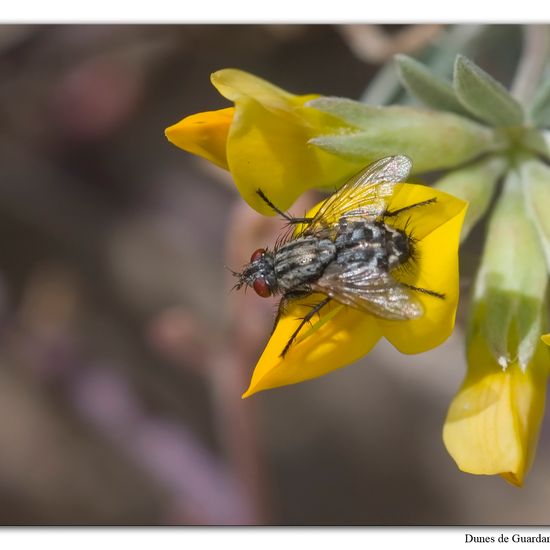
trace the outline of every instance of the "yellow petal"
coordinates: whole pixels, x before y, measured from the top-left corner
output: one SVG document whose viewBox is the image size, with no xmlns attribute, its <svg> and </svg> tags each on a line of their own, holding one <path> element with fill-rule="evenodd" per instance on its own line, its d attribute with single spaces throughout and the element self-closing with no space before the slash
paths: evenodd
<svg viewBox="0 0 550 550">
<path fill-rule="evenodd" d="M 277 326 L 255 368 L 250 385 L 243 397 L 247 397 L 259 391 L 296 383 L 321 376 L 351 363 L 369 352 L 379 339 L 381 334 L 375 318 L 348 307 L 343 306 L 334 302 L 330 303 L 322 310 L 320 320 L 316 317 L 310 330 L 303 328 L 303 332 L 291 347 L 283 359 L 280 355 L 290 337 L 299 325 L 300 319 L 310 311 L 310 306 L 319 302 L 324 296 L 320 295 L 313 295 L 290 304 Z"/>
<path fill-rule="evenodd" d="M 504 371 L 498 365 L 480 336 L 476 334 L 471 343 L 468 353 L 468 372 L 460 390 L 450 406 L 443 432 L 443 438 L 447 449 L 462 471 L 474 474 L 499 475 L 514 485 L 521 486 L 533 459 L 544 409 L 546 385 L 550 353 L 540 344 L 532 360 L 524 373 L 515 361 Z"/>
<path fill-rule="evenodd" d="M 236 69 L 224 69 L 216 72 L 211 75 L 211 81 L 222 96 L 237 104 L 241 99 L 252 99 L 265 106 L 265 108 L 284 117 L 293 118 L 293 113 L 291 107 L 302 105 L 306 102 L 320 96 L 317 94 L 311 94 L 299 96 L 290 93 L 280 88 L 269 82 L 247 72 Z"/>
<path fill-rule="evenodd" d="M 547 345 L 550 346 L 550 333 L 541 336 L 541 340 Z"/>
<path fill-rule="evenodd" d="M 234 116 L 234 107 L 224 109 L 194 114 L 187 117 L 165 130 L 165 135 L 169 141 L 184 150 L 202 157 L 223 168 L 228 169 L 226 150 L 229 129 Z"/>
<path fill-rule="evenodd" d="M 306 189 L 324 187 L 335 188 L 362 167 L 361 162 L 347 160 L 309 145 L 308 140 L 313 136 L 341 128 L 342 124 L 332 116 L 303 105 L 316 95 L 295 96 L 253 75 L 233 69 L 226 69 L 212 74 L 212 82 L 221 94 L 235 103 L 235 116 L 229 132 L 227 148 L 228 165 L 240 194 L 255 209 L 265 215 L 274 215 L 273 210 L 266 205 L 256 193 L 259 188 L 279 209 L 286 210 Z"/>
<path fill-rule="evenodd" d="M 405 228 L 416 241 L 416 259 L 412 266 L 392 273 L 398 281 L 445 295 L 443 299 L 417 292 L 416 296 L 424 308 L 424 313 L 421 317 L 408 321 L 392 321 L 380 320 L 384 336 L 402 353 L 420 353 L 438 346 L 448 338 L 453 331 L 459 294 L 458 252 L 461 229 L 467 207 L 467 203 L 448 194 L 425 186 L 409 184 L 396 185 L 396 191 L 389 204 L 388 210 L 395 210 L 433 198 L 437 199 L 436 203 L 419 207 L 406 212 L 391 224 L 397 227 Z"/>
</svg>

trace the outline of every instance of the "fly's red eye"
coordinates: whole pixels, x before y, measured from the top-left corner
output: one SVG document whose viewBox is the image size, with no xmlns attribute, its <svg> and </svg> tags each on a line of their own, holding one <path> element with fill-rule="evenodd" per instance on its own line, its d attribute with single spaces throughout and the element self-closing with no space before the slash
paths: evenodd
<svg viewBox="0 0 550 550">
<path fill-rule="evenodd" d="M 265 249 L 261 248 L 259 248 L 252 253 L 250 260 L 250 262 L 253 262 L 259 259 L 264 255 L 265 251 Z"/>
<path fill-rule="evenodd" d="M 257 294 L 262 297 L 266 298 L 272 295 L 271 290 L 268 285 L 265 279 L 261 277 L 255 279 L 252 286 Z"/>
</svg>

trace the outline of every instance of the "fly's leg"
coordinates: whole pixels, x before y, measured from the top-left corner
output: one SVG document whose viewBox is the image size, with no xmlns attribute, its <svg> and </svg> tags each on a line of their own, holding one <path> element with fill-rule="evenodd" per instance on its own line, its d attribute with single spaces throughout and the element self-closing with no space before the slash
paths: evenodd
<svg viewBox="0 0 550 550">
<path fill-rule="evenodd" d="M 264 202 L 274 211 L 284 218 L 289 224 L 310 223 L 312 222 L 314 218 L 308 217 L 302 217 L 300 218 L 294 217 L 284 212 L 274 205 L 265 195 L 261 189 L 257 189 L 257 193 Z"/>
<path fill-rule="evenodd" d="M 404 283 L 401 283 L 402 285 L 411 290 L 432 296 L 441 299 L 445 299 L 445 294 L 444 294 L 431 290 L 420 287 L 418 287 Z"/>
<path fill-rule="evenodd" d="M 437 202 L 437 198 L 433 196 L 433 198 L 410 205 L 393 211 L 386 211 L 382 217 L 394 217 L 408 210 L 428 205 Z"/>
<path fill-rule="evenodd" d="M 290 301 L 295 299 L 302 298 L 310 294 L 310 292 L 300 291 L 290 291 L 285 294 L 281 299 L 279 303 L 271 334 L 271 336 L 274 332 L 281 316 L 284 314 L 286 306 Z"/>
<path fill-rule="evenodd" d="M 281 353 L 280 357 L 284 358 L 290 347 L 294 341 L 305 324 L 309 322 L 314 315 L 316 314 L 325 306 L 331 301 L 331 297 L 327 297 L 313 307 L 301 320 L 300 324 L 291 336 Z"/>
</svg>

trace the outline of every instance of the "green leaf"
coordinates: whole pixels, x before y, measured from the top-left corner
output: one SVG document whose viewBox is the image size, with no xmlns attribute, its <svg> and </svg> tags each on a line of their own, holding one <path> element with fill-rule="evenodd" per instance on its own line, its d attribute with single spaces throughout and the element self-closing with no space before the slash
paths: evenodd
<svg viewBox="0 0 550 550">
<path fill-rule="evenodd" d="M 377 107 L 342 98 L 320 98 L 308 102 L 308 106 L 330 114 L 356 129 L 345 133 L 329 134 L 310 139 L 309 143 L 334 154 L 367 163 L 389 155 L 402 154 L 409 156 L 413 161 L 413 168 L 416 173 L 456 166 L 489 152 L 497 150 L 501 145 L 492 130 L 456 114 L 435 112 L 401 106 Z"/>
<path fill-rule="evenodd" d="M 467 110 L 475 116 L 491 125 L 508 127 L 522 125 L 524 121 L 524 113 L 522 107 L 501 84 L 466 57 L 459 55 L 456 59 L 454 73 L 454 88 L 458 99 Z"/>
<path fill-rule="evenodd" d="M 536 93 L 530 112 L 531 117 L 537 127 L 545 128 L 550 127 L 550 77 L 541 84 Z"/>
<path fill-rule="evenodd" d="M 490 157 L 456 170 L 452 171 L 436 182 L 435 187 L 464 200 L 469 203 L 461 233 L 461 241 L 465 240 L 472 229 L 485 213 L 492 199 L 497 182 L 504 172 L 507 166 L 506 160 L 501 157 Z"/>
<path fill-rule="evenodd" d="M 395 58 L 401 81 L 410 94 L 414 96 L 428 106 L 438 110 L 448 111 L 463 115 L 468 113 L 457 99 L 451 82 L 433 73 L 423 64 L 405 55 L 397 54 Z"/>
</svg>

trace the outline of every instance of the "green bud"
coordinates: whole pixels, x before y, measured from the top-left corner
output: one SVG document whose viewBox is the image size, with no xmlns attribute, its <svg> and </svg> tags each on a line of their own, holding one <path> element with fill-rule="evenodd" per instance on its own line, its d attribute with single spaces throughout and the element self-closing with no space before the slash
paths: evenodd
<svg viewBox="0 0 550 550">
<path fill-rule="evenodd" d="M 469 333 L 473 334 L 477 330 L 482 330 L 491 350 L 499 364 L 504 368 L 517 358 L 521 367 L 525 369 L 534 352 L 541 333 L 542 313 L 547 282 L 547 272 L 545 259 L 538 235 L 525 206 L 524 195 L 519 173 L 515 171 L 509 173 L 490 222 L 482 260 L 474 291 L 474 316 Z"/>
<path fill-rule="evenodd" d="M 437 182 L 434 187 L 467 201 L 469 205 L 462 229 L 461 241 L 465 240 L 473 227 L 484 215 L 492 199 L 497 182 L 504 172 L 507 166 L 506 160 L 501 157 L 490 157 L 451 172 Z"/>
<path fill-rule="evenodd" d="M 367 163 L 389 155 L 403 154 L 409 156 L 413 161 L 413 169 L 415 173 L 454 167 L 469 161 L 485 153 L 498 150 L 503 144 L 492 130 L 455 114 L 434 112 L 401 106 L 377 107 L 342 98 L 320 98 L 308 102 L 308 106 L 332 115 L 353 128 L 346 132 L 335 134 L 327 134 L 310 139 L 309 143 L 337 155 Z"/>
</svg>

